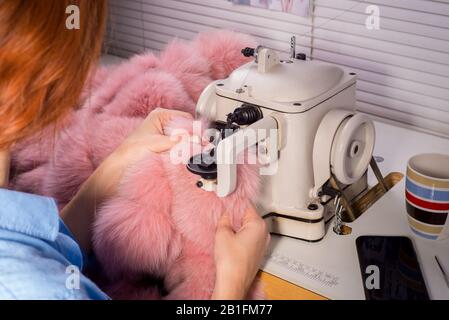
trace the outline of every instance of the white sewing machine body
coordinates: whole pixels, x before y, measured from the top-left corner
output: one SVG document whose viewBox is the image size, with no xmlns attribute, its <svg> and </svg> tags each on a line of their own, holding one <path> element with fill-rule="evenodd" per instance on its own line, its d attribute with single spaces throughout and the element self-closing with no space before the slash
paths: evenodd
<svg viewBox="0 0 449 320">
<path fill-rule="evenodd" d="M 276 144 L 270 143 L 268 139 L 261 138 L 254 142 L 266 149 L 272 163 L 277 161 L 274 174 L 264 176 L 261 196 L 258 205 L 261 214 L 270 224 L 271 232 L 308 241 L 320 241 L 326 233 L 325 223 L 334 212 L 324 203 L 331 198 L 321 191 L 333 174 L 344 186 L 353 185 L 351 193 L 355 195 L 366 189 L 366 172 L 371 159 L 374 146 L 374 126 L 366 116 L 355 113 L 356 91 L 356 74 L 347 73 L 337 66 L 321 62 L 291 58 L 287 60 L 280 60 L 274 51 L 259 46 L 255 51 L 255 61 L 245 64 L 233 72 L 229 78 L 213 82 L 204 91 L 197 105 L 197 115 L 213 121 L 229 122 L 229 115 L 242 105 L 257 108 L 261 113 L 260 119 L 253 123 L 241 125 L 239 131 L 218 143 L 216 152 L 218 159 L 225 158 L 235 142 L 234 138 L 249 128 L 267 130 L 278 129 L 278 140 Z M 216 193 L 222 197 L 232 193 L 236 185 L 236 165 L 228 163 L 217 163 Z M 237 145 L 236 150 L 241 151 Z"/>
</svg>

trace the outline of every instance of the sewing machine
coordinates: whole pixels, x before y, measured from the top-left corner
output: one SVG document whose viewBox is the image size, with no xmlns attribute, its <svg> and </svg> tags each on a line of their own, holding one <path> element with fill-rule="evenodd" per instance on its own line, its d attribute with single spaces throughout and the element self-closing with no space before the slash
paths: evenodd
<svg viewBox="0 0 449 320">
<path fill-rule="evenodd" d="M 388 188 L 372 156 L 375 140 L 374 125 L 367 115 L 355 112 L 356 94 L 356 74 L 346 72 L 338 66 L 322 62 L 306 60 L 305 55 L 295 53 L 295 37 L 291 41 L 289 58 L 282 59 L 276 51 L 262 46 L 242 49 L 242 54 L 255 60 L 238 68 L 226 79 L 213 82 L 203 91 L 196 108 L 197 116 L 207 118 L 220 133 L 213 152 L 207 155 L 213 161 L 205 161 L 204 154 L 193 157 L 186 168 L 199 176 L 198 186 L 225 198 L 235 190 L 237 183 L 237 163 L 241 152 L 250 148 L 257 150 L 257 159 L 263 162 L 260 171 L 263 176 L 262 190 L 258 205 L 259 211 L 269 224 L 272 233 L 313 242 L 321 240 L 327 231 L 326 224 L 335 215 L 334 231 L 339 234 L 351 231 L 343 226 L 343 216 L 352 221 L 364 211 L 353 207 L 354 203 L 369 192 L 367 182 L 367 170 L 370 165 L 379 182 L 380 193 L 386 192 Z"/>
</svg>

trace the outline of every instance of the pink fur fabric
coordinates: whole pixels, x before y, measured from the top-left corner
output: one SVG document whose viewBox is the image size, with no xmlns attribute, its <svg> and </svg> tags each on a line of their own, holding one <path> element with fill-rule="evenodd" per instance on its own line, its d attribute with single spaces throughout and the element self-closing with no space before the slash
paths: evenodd
<svg viewBox="0 0 449 320">
<path fill-rule="evenodd" d="M 225 199 L 218 198 L 214 193 L 205 191 L 195 186 L 199 178 L 187 171 L 183 163 L 176 165 L 171 162 L 169 154 L 152 154 L 130 169 L 116 197 L 108 202 L 99 212 L 95 227 L 94 240 L 95 251 L 111 282 L 116 284 L 113 291 L 122 291 L 120 286 L 139 283 L 135 276 L 148 274 L 164 279 L 164 286 L 168 293 L 164 298 L 169 299 L 209 299 L 214 287 L 215 271 L 213 253 L 215 230 L 218 220 L 223 212 L 229 212 L 235 231 L 240 228 L 243 215 L 250 202 L 257 196 L 259 183 L 258 168 L 248 165 L 239 165 L 239 184 L 236 191 Z M 250 298 L 261 297 L 261 291 L 253 289 L 250 294 Z"/>
<path fill-rule="evenodd" d="M 184 164 L 172 164 L 168 154 L 152 154 L 131 167 L 119 188 L 117 196 L 105 203 L 98 213 L 94 229 L 94 249 L 106 277 L 104 288 L 113 298 L 130 299 L 209 299 L 214 286 L 215 276 L 213 249 L 215 229 L 221 214 L 225 211 L 229 212 L 236 231 L 240 226 L 243 213 L 249 204 L 257 196 L 259 181 L 256 167 L 240 164 L 237 190 L 224 200 L 195 186 L 198 177 L 187 171 Z M 235 68 L 249 61 L 239 53 L 242 48 L 256 45 L 250 37 L 228 31 L 217 31 L 200 35 L 191 42 L 174 41 L 158 56 L 151 53 L 142 54 L 111 68 L 100 68 L 93 72 L 83 93 L 81 108 L 68 116 L 57 133 L 55 127 L 48 128 L 40 135 L 29 139 L 17 145 L 13 153 L 13 176 L 11 188 L 54 197 L 61 208 L 70 201 L 81 185 L 104 159 L 128 136 L 151 111 L 158 107 L 188 111 L 193 114 L 196 101 L 207 84 L 214 80 L 227 77 Z M 259 283 L 255 285 L 248 298 L 263 298 Z M 162 279 L 163 290 L 143 280 L 149 278 Z M 173 123 L 167 132 L 180 127 L 188 127 L 190 123 Z"/>
</svg>

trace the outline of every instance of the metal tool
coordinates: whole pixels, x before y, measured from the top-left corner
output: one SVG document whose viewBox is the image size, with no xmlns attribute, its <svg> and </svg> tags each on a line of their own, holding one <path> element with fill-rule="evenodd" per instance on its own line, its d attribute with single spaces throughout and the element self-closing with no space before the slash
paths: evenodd
<svg viewBox="0 0 449 320">
<path fill-rule="evenodd" d="M 334 226 L 333 228 L 334 232 L 339 235 L 342 235 L 343 233 L 342 226 L 343 228 L 342 215 L 343 207 L 340 202 L 341 197 L 336 197 L 334 198 L 335 212 Z"/>
<path fill-rule="evenodd" d="M 448 275 L 443 267 L 440 262 L 437 256 L 435 256 L 435 259 L 442 273 L 448 287 L 449 287 L 449 275 Z"/>
</svg>

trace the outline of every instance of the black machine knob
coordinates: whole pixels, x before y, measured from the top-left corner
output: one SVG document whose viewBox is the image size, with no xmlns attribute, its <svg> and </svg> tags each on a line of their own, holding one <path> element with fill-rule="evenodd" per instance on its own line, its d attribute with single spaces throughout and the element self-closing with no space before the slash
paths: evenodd
<svg viewBox="0 0 449 320">
<path fill-rule="evenodd" d="M 253 48 L 247 47 L 243 49 L 242 48 L 241 53 L 246 57 L 253 57 L 255 53 L 255 49 Z"/>
<path fill-rule="evenodd" d="M 241 107 L 237 108 L 231 113 L 227 115 L 227 120 L 228 124 L 234 123 L 238 125 L 248 125 L 253 123 L 263 118 L 263 114 L 259 107 L 254 105 L 243 103 Z"/>
<path fill-rule="evenodd" d="M 307 58 L 306 54 L 302 53 L 298 53 L 297 55 L 296 53 L 296 59 L 301 60 L 306 60 L 306 56 Z"/>
</svg>

